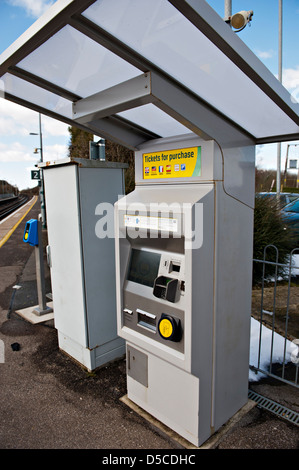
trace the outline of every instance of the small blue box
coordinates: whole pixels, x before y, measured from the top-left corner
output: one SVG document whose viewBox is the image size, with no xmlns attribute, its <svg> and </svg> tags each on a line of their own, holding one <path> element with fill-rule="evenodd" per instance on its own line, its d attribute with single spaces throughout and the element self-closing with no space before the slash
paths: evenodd
<svg viewBox="0 0 299 470">
<path fill-rule="evenodd" d="M 27 243 L 32 246 L 38 246 L 38 220 L 34 219 L 30 219 L 26 224 L 23 239 L 24 242 Z"/>
</svg>

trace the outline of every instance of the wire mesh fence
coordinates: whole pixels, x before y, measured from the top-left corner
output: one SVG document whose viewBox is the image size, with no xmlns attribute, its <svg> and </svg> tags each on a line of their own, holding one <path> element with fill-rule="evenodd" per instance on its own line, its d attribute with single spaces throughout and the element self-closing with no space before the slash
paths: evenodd
<svg viewBox="0 0 299 470">
<path fill-rule="evenodd" d="M 259 329 L 256 352 L 251 358 L 250 369 L 290 384 L 299 387 L 298 371 L 299 365 L 299 248 L 294 249 L 289 255 L 287 263 L 278 263 L 279 253 L 277 248 L 273 245 L 267 245 L 264 250 L 263 260 L 254 259 L 253 263 L 259 263 L 262 267 L 262 275 L 259 286 L 253 290 L 252 315 L 259 323 Z"/>
</svg>

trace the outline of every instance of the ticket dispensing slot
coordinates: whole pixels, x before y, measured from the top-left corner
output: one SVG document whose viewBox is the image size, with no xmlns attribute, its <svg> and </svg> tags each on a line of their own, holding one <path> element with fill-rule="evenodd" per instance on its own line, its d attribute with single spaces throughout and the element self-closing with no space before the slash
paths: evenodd
<svg viewBox="0 0 299 470">
<path fill-rule="evenodd" d="M 138 326 L 140 326 L 144 328 L 146 328 L 155 333 L 156 333 L 156 315 L 153 314 L 142 310 L 141 309 L 137 309 L 136 311 L 138 316 Z"/>
<path fill-rule="evenodd" d="M 160 276 L 156 278 L 154 285 L 153 293 L 155 297 L 161 298 L 173 303 L 177 301 L 178 300 L 179 292 L 178 288 L 179 284 L 179 283 L 178 279 L 172 279 L 164 276 Z"/>
</svg>

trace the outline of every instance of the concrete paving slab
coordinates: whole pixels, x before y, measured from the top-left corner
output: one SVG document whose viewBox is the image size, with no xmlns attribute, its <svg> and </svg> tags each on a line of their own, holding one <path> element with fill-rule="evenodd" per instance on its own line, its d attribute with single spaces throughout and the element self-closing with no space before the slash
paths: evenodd
<svg viewBox="0 0 299 470">
<path fill-rule="evenodd" d="M 248 403 L 241 408 L 237 413 L 203 444 L 199 447 L 194 446 L 194 445 L 172 430 L 141 408 L 129 399 L 127 395 L 120 398 L 120 400 L 133 410 L 133 411 L 141 416 L 150 423 L 157 428 L 161 432 L 166 434 L 170 440 L 174 441 L 184 448 L 189 449 L 212 449 L 216 448 L 219 443 L 224 436 L 249 412 L 257 405 L 253 400 L 248 400 Z"/>
<path fill-rule="evenodd" d="M 53 305 L 53 302 L 46 303 L 48 308 L 51 309 L 51 312 L 39 315 L 33 311 L 39 308 L 39 306 L 37 305 L 18 310 L 15 313 L 19 315 L 25 319 L 26 320 L 33 324 L 43 323 L 54 319 Z"/>
</svg>

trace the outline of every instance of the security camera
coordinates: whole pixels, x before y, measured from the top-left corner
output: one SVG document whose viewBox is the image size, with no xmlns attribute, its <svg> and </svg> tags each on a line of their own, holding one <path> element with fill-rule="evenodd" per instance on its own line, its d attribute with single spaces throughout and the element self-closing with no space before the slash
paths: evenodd
<svg viewBox="0 0 299 470">
<path fill-rule="evenodd" d="M 252 20 L 253 13 L 252 9 L 251 11 L 241 11 L 229 17 L 229 22 L 232 28 L 234 28 L 235 32 L 238 32 L 244 29 L 247 24 Z"/>
</svg>

